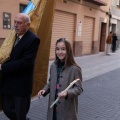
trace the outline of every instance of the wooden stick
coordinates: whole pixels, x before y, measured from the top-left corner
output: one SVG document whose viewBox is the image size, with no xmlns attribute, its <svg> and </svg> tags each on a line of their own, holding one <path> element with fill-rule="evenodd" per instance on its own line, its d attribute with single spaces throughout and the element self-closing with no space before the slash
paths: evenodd
<svg viewBox="0 0 120 120">
<path fill-rule="evenodd" d="M 78 81 L 81 79 L 77 79 L 72 82 L 70 84 L 63 92 L 62 90 L 62 93 L 67 92 L 70 87 L 72 87 L 72 85 L 73 85 Z M 50 107 L 51 108 L 59 101 L 59 97 L 57 97 L 57 98 L 52 104 Z"/>
</svg>

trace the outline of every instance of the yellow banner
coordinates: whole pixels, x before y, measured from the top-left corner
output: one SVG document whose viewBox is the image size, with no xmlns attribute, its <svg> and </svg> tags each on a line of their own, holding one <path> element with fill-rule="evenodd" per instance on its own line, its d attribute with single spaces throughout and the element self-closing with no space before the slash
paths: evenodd
<svg viewBox="0 0 120 120">
<path fill-rule="evenodd" d="M 34 78 L 35 82 L 34 81 L 33 95 L 37 95 L 36 94 L 39 90 L 43 88 L 47 81 L 48 68 L 49 62 L 50 47 L 51 43 L 52 28 L 54 13 L 55 5 L 55 1 L 57 0 L 42 0 L 45 2 L 41 3 L 42 5 L 41 11 L 42 13 L 43 14 L 39 13 L 40 9 L 38 9 L 37 15 L 42 15 L 41 20 L 39 24 L 39 27 L 37 31 L 37 35 L 39 36 L 41 41 L 36 60 L 35 70 L 34 74 Z"/>
<path fill-rule="evenodd" d="M 30 16 L 31 20 L 31 24 L 30 28 L 34 33 L 38 35 L 41 41 L 40 40 L 40 45 L 37 56 L 36 60 L 34 76 L 34 82 L 33 95 L 37 95 L 36 94 L 39 90 L 43 88 L 43 87 L 46 83 L 47 79 L 48 68 L 49 60 L 50 46 L 51 42 L 52 26 L 54 13 L 55 1 L 57 0 L 32 0 L 36 7 L 33 11 L 28 14 Z M 14 44 L 15 38 L 15 33 L 14 29 L 12 30 L 11 30 L 8 36 L 7 36 L 0 49 L 0 63 L 3 63 L 9 59 L 11 52 L 12 49 Z"/>
</svg>

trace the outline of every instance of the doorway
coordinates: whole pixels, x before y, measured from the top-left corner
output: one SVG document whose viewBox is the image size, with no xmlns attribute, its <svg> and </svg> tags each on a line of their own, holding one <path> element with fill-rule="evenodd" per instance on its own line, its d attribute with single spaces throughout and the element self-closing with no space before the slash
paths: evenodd
<svg viewBox="0 0 120 120">
<path fill-rule="evenodd" d="M 100 41 L 99 48 L 99 52 L 104 52 L 105 51 L 105 47 L 106 35 L 106 28 L 107 24 L 102 22 L 101 25 L 101 30 Z"/>
<path fill-rule="evenodd" d="M 116 24 L 112 24 L 112 32 L 115 33 L 116 33 Z"/>
</svg>

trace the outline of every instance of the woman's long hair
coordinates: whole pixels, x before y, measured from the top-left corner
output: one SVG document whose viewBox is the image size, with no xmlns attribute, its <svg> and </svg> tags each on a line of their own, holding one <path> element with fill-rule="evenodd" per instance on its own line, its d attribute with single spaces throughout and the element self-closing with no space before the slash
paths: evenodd
<svg viewBox="0 0 120 120">
<path fill-rule="evenodd" d="M 78 64 L 77 65 L 74 59 L 72 50 L 70 42 L 65 39 L 67 38 L 61 38 L 57 40 L 56 43 L 56 47 L 58 43 L 63 42 L 65 44 L 66 48 L 66 53 L 65 62 L 65 66 L 69 66 L 74 65 L 79 67 L 80 68 Z M 59 59 L 56 54 L 56 49 L 55 51 L 55 56 L 56 58 L 54 59 L 58 60 Z"/>
</svg>

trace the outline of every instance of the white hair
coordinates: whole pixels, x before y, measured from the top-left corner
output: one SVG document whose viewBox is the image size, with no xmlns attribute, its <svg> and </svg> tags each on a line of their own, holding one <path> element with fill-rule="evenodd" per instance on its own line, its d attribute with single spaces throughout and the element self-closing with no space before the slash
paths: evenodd
<svg viewBox="0 0 120 120">
<path fill-rule="evenodd" d="M 31 21 L 29 15 L 28 15 L 24 13 L 19 13 L 18 15 L 22 16 L 26 22 L 26 23 L 30 23 Z"/>
</svg>

